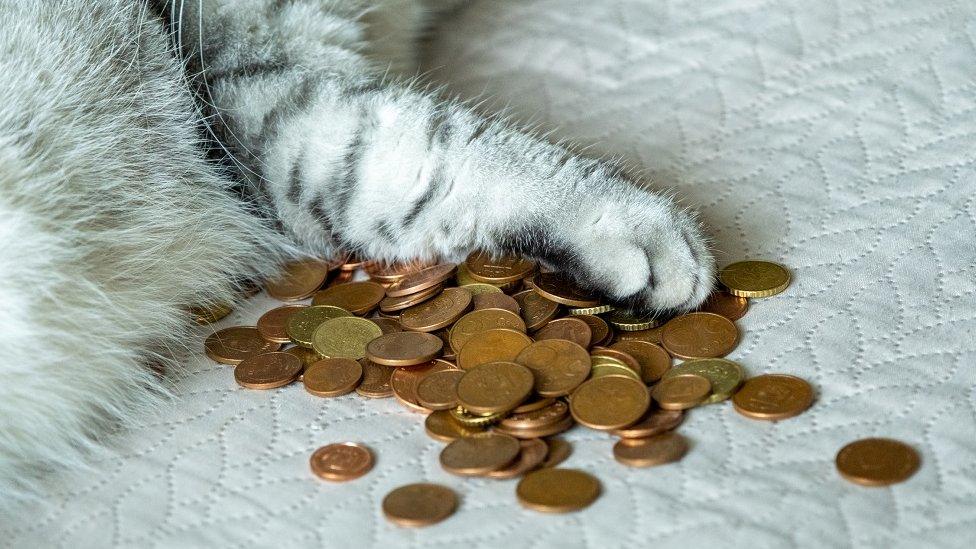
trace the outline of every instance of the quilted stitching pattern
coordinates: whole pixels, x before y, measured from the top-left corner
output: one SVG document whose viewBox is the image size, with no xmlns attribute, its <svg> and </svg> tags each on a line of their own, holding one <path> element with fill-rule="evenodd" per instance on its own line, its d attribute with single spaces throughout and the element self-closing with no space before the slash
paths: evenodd
<svg viewBox="0 0 976 549">
<path fill-rule="evenodd" d="M 58 489 L 55 503 L 26 521 L 0 525 L 1 538 L 15 546 L 383 546 L 654 547 L 962 546 L 976 537 L 976 249 L 975 148 L 976 9 L 971 2 L 740 0 L 606 0 L 598 2 L 478 2 L 445 25 L 446 34 L 435 47 L 431 67 L 463 97 L 487 92 L 523 120 L 533 120 L 599 152 L 622 155 L 656 184 L 672 186 L 690 203 L 700 205 L 723 262 L 752 256 L 779 260 L 793 268 L 796 281 L 787 293 L 757 302 L 739 325 L 745 337 L 734 355 L 753 374 L 771 371 L 797 374 L 813 382 L 819 398 L 813 409 L 799 418 L 772 425 L 740 418 L 727 404 L 696 410 L 682 428 L 694 447 L 681 463 L 650 470 L 629 470 L 612 461 L 610 438 L 578 428 L 570 437 L 576 450 L 568 465 L 598 472 L 605 495 L 587 511 L 569 516 L 542 516 L 518 508 L 513 481 L 460 480 L 442 472 L 435 461 L 441 445 L 425 437 L 420 419 L 391 401 L 313 398 L 297 386 L 266 392 L 239 390 L 228 369 L 200 358 L 191 363 L 177 405 L 112 440 L 119 451 L 82 478 Z M 923 467 L 909 483 L 867 490 L 839 480 L 832 457 L 845 442 L 873 434 L 904 439 L 922 451 Z M 416 532 L 393 528 L 382 519 L 378 502 L 389 489 L 414 480 L 441 482 L 456 488 L 463 498 L 460 512 L 444 524 Z M 348 438 L 368 443 L 379 456 L 375 471 L 350 485 L 316 482 L 307 471 L 307 457 L 320 444 Z M 262 296 L 223 324 L 251 323 L 272 303 Z"/>
</svg>

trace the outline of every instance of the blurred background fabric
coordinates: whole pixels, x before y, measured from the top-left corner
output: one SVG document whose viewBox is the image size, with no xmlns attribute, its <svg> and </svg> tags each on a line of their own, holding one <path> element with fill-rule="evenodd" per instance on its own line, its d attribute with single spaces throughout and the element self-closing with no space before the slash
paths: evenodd
<svg viewBox="0 0 976 549">
<path fill-rule="evenodd" d="M 587 547 L 964 547 L 976 537 L 976 22 L 972 1 L 627 0 L 575 1 L 478 1 L 445 20 L 425 62 L 429 77 L 464 98 L 488 97 L 486 113 L 504 106 L 515 119 L 537 125 L 596 153 L 621 157 L 652 186 L 673 189 L 685 203 L 701 208 L 721 264 L 750 257 L 779 261 L 793 269 L 794 283 L 784 294 L 754 302 L 747 316 L 737 323 L 744 337 L 731 357 L 753 374 L 776 372 L 800 375 L 815 386 L 817 402 L 806 414 L 776 424 L 741 418 L 728 402 L 693 410 L 679 431 L 693 441 L 689 454 L 677 464 L 648 469 L 629 469 L 613 461 L 611 436 L 577 427 L 568 437 L 575 449 L 565 466 L 594 472 L 603 484 L 603 496 L 586 511 L 554 517 L 522 509 L 515 499 L 515 482 L 453 477 L 436 463 L 442 444 L 425 436 L 422 418 L 391 400 L 371 401 L 353 395 L 332 399 L 313 398 L 298 384 L 272 391 L 246 391 L 235 384 L 231 369 L 197 355 L 175 387 L 180 399 L 157 414 L 108 438 L 114 454 L 99 460 L 91 471 L 53 481 L 53 501 L 32 508 L 28 518 L 0 518 L 0 538 L 5 546 L 124 547 Z M 834 454 L 848 441 L 871 436 L 895 437 L 916 447 L 923 467 L 908 482 L 886 488 L 863 488 L 843 481 L 834 470 Z M 390 489 L 415 481 L 439 482 L 456 489 L 462 500 L 457 514 L 439 525 L 411 532 L 385 522 L 379 503 Z M 320 482 L 309 473 L 308 457 L 321 444 L 347 440 L 364 442 L 376 452 L 377 467 L 365 478 L 342 484 Z M 253 324 L 274 303 L 262 293 L 219 325 Z"/>
</svg>

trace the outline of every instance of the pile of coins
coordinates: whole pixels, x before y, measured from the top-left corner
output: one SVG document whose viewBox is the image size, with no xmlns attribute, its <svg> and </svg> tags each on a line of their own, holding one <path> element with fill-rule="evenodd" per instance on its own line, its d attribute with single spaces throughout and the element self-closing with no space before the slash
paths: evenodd
<svg viewBox="0 0 976 549">
<path fill-rule="evenodd" d="M 504 479 L 520 477 L 515 496 L 524 507 L 543 512 L 568 512 L 586 507 L 600 495 L 600 482 L 586 471 L 556 467 L 572 452 L 566 440 L 553 437 L 578 425 L 606 432 L 617 439 L 612 449 L 615 460 L 630 467 L 650 467 L 680 460 L 688 450 L 687 440 L 675 431 L 690 409 L 731 399 L 735 411 L 756 420 L 783 420 L 804 412 L 814 401 L 813 389 L 803 379 L 781 373 L 746 378 L 742 365 L 725 358 L 740 340 L 735 321 L 747 313 L 750 298 L 773 296 L 789 287 L 790 271 L 775 263 L 759 261 L 734 262 L 720 272 L 718 289 L 699 310 L 668 319 L 636 316 L 601 303 L 560 273 L 543 271 L 530 259 L 476 253 L 460 264 L 400 264 L 389 266 L 349 259 L 330 263 L 310 259 L 294 263 L 266 288 L 270 296 L 289 303 L 311 299 L 311 304 L 288 304 L 264 313 L 254 327 L 233 327 L 216 332 L 205 341 L 206 354 L 218 362 L 235 365 L 235 381 L 249 389 L 274 389 L 300 380 L 309 394 L 330 399 L 354 392 L 366 398 L 396 398 L 406 409 L 424 414 L 427 435 L 446 444 L 439 457 L 442 468 L 455 475 Z M 917 453 L 901 444 L 899 457 L 889 460 L 897 441 L 870 439 L 841 450 L 836 463 L 844 478 L 873 486 L 908 478 L 918 466 Z M 389 520 L 404 526 L 430 525 L 449 516 L 457 507 L 457 496 L 447 487 L 423 483 L 397 488 L 386 497 L 381 508 Z M 356 443 L 335 443 L 316 450 L 310 461 L 313 473 L 324 480 L 350 480 L 366 474 L 374 463 L 370 449 Z M 887 474 L 870 464 L 888 459 Z"/>
</svg>

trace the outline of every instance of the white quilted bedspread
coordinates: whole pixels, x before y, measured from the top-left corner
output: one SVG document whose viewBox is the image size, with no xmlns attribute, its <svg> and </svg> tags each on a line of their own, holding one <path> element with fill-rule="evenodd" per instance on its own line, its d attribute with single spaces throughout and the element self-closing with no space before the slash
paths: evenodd
<svg viewBox="0 0 976 549">
<path fill-rule="evenodd" d="M 566 465 L 595 472 L 605 491 L 593 507 L 572 515 L 548 516 L 521 509 L 514 496 L 515 481 L 465 480 L 444 473 L 436 463 L 441 444 L 424 435 L 421 418 L 391 400 L 317 399 L 297 385 L 265 393 L 237 388 L 230 369 L 199 357 L 178 387 L 181 397 L 170 409 L 111 439 L 120 456 L 100 461 L 93 472 L 57 488 L 54 501 L 25 521 L 0 526 L 2 545 L 214 547 L 232 546 L 411 547 L 963 547 L 976 540 L 976 169 L 976 7 L 971 1 L 631 0 L 480 1 L 450 19 L 430 58 L 433 77 L 467 98 L 486 92 L 516 115 L 604 153 L 621 154 L 658 185 L 672 187 L 689 203 L 699 205 L 713 233 L 722 264 L 741 258 L 769 258 L 791 266 L 796 280 L 785 294 L 756 302 L 739 325 L 744 338 L 732 356 L 752 373 L 781 372 L 803 376 L 813 384 L 819 398 L 808 414 L 780 423 L 755 422 L 738 416 L 727 403 L 695 410 L 680 429 L 694 444 L 683 462 L 652 469 L 628 469 L 612 460 L 610 437 L 578 427 L 569 437 L 576 450 Z M 839 479 L 832 462 L 838 449 L 849 441 L 872 435 L 909 441 L 923 456 L 923 467 L 909 482 L 886 488 L 862 488 Z M 378 503 L 392 487 L 422 479 L 451 485 L 463 498 L 458 514 L 440 525 L 413 532 L 384 521 Z M 379 461 L 372 473 L 356 482 L 335 485 L 312 479 L 307 456 L 324 442 L 359 440 L 374 448 Z M 252 323 L 272 302 L 261 295 L 223 324 Z"/>
</svg>

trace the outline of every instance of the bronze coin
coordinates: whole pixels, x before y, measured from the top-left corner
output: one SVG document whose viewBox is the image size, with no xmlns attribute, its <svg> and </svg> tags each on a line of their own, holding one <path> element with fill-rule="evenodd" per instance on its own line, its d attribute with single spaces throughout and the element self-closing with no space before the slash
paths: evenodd
<svg viewBox="0 0 976 549">
<path fill-rule="evenodd" d="M 282 347 L 280 343 L 270 342 L 262 338 L 257 328 L 248 326 L 236 326 L 220 330 L 210 335 L 205 342 L 205 352 L 208 357 L 215 361 L 223 364 L 236 365 L 248 358 L 262 354 L 276 351 Z"/>
<path fill-rule="evenodd" d="M 918 452 L 910 446 L 897 440 L 882 438 L 867 438 L 850 443 L 841 449 L 836 457 L 836 468 L 843 478 L 851 482 L 865 486 L 885 486 L 905 481 L 917 471 L 921 461 Z"/>
<path fill-rule="evenodd" d="M 247 358 L 241 362 L 235 367 L 234 376 L 238 384 L 249 389 L 273 389 L 287 385 L 296 380 L 302 372 L 303 366 L 301 360 L 291 354 L 280 352 L 271 352 Z"/>
<path fill-rule="evenodd" d="M 485 252 L 475 252 L 467 258 L 465 264 L 468 274 L 471 278 L 480 282 L 495 284 L 503 284 L 521 280 L 532 274 L 536 267 L 535 262 L 521 257 L 508 255 L 497 257 L 493 257 Z"/>
<path fill-rule="evenodd" d="M 528 430 L 535 430 L 547 427 L 560 422 L 569 415 L 569 408 L 567 404 L 561 401 L 556 401 L 551 405 L 543 409 L 522 413 L 514 413 L 503 419 L 502 419 L 498 426 L 509 431 Z"/>
<path fill-rule="evenodd" d="M 399 402 L 414 411 L 426 413 L 430 411 L 418 403 L 417 396 L 417 384 L 427 375 L 440 371 L 458 369 L 455 365 L 443 360 L 438 359 L 429 363 L 409 368 L 398 368 L 392 373 L 390 383 L 395 396 Z"/>
<path fill-rule="evenodd" d="M 578 387 L 572 394 L 570 401 L 570 410 L 574 419 L 579 423 L 590 428 L 601 430 L 621 429 L 635 423 L 643 417 L 650 404 L 650 396 L 646 386 L 642 382 L 619 376 L 605 376 L 587 381 Z"/>
<path fill-rule="evenodd" d="M 416 293 L 398 297 L 386 297 L 380 301 L 379 307 L 381 312 L 392 313 L 397 312 L 425 302 L 440 294 L 444 288 L 444 284 L 439 284 Z"/>
<path fill-rule="evenodd" d="M 621 439 L 613 447 L 614 458 L 619 462 L 630 467 L 648 467 L 666 464 L 680 460 L 687 453 L 688 445 L 686 439 L 676 432 L 667 432 L 662 434 L 646 438 L 630 439 Z"/>
<path fill-rule="evenodd" d="M 476 335 L 492 329 L 506 328 L 524 333 L 526 329 L 524 321 L 516 314 L 509 311 L 497 309 L 489 309 L 469 312 L 460 318 L 451 329 L 449 338 L 451 347 L 456 352 L 460 350 L 466 342 Z"/>
<path fill-rule="evenodd" d="M 369 342 L 366 347 L 366 356 L 374 363 L 387 366 L 404 367 L 414 366 L 428 362 L 438 357 L 443 347 L 443 341 L 438 337 L 431 334 L 419 332 L 395 332 L 378 337 Z"/>
<path fill-rule="evenodd" d="M 357 255 L 349 255 L 339 267 L 341 271 L 355 271 L 361 268 L 368 266 L 370 262 Z"/>
<path fill-rule="evenodd" d="M 315 293 L 311 305 L 326 305 L 338 307 L 357 315 L 363 315 L 374 309 L 381 302 L 385 295 L 385 288 L 380 284 L 369 281 L 362 281 L 358 282 L 350 282 L 333 286 Z"/>
<path fill-rule="evenodd" d="M 359 360 L 359 362 L 363 369 L 363 375 L 361 383 L 356 388 L 356 392 L 360 395 L 369 398 L 385 398 L 392 397 L 394 393 L 391 384 L 391 378 L 395 368 L 379 365 L 374 363 L 368 359 L 364 358 Z"/>
<path fill-rule="evenodd" d="M 473 295 L 473 310 L 494 309 L 500 309 L 509 311 L 517 315 L 521 313 L 521 308 L 516 300 L 512 297 L 500 292 L 498 293 L 482 293 Z"/>
<path fill-rule="evenodd" d="M 599 481 L 590 474 L 578 470 L 554 468 L 543 468 L 527 474 L 518 484 L 516 494 L 520 503 L 527 508 L 542 512 L 553 513 L 562 513 L 574 511 L 587 507 L 599 496 L 601 490 Z"/>
<path fill-rule="evenodd" d="M 448 444 L 442 451 L 439 458 L 441 466 L 449 473 L 464 476 L 477 476 L 506 467 L 516 458 L 520 450 L 520 444 L 516 438 L 496 432 L 486 432 L 458 439 Z"/>
<path fill-rule="evenodd" d="M 673 430 L 679 426 L 683 420 L 684 416 L 683 412 L 679 410 L 666 410 L 656 409 L 651 411 L 642 419 L 633 425 L 620 429 L 611 430 L 610 433 L 621 438 L 646 438 Z"/>
<path fill-rule="evenodd" d="M 425 421 L 425 432 L 433 439 L 443 442 L 452 442 L 460 438 L 469 437 L 484 432 L 484 428 L 480 427 L 476 427 L 466 426 L 457 421 L 451 413 L 445 410 L 439 410 L 433 412 L 428 415 Z"/>
<path fill-rule="evenodd" d="M 310 459 L 310 466 L 314 474 L 320 478 L 332 481 L 349 481 L 363 476 L 372 469 L 374 461 L 372 452 L 363 445 L 350 442 L 330 444 L 322 447 L 313 453 Z"/>
<path fill-rule="evenodd" d="M 534 380 L 533 374 L 528 368 L 513 362 L 492 362 L 476 366 L 466 372 L 457 384 L 457 395 L 460 405 L 469 412 L 482 415 L 510 412 L 526 399 L 532 391 Z"/>
<path fill-rule="evenodd" d="M 613 332 L 605 321 L 599 317 L 594 315 L 576 315 L 574 318 L 581 320 L 587 323 L 591 330 L 591 341 L 585 347 L 589 348 L 598 345 L 606 345 L 613 336 Z"/>
<path fill-rule="evenodd" d="M 506 479 L 518 477 L 540 466 L 547 456 L 549 449 L 546 443 L 537 437 L 532 439 L 520 440 L 520 450 L 516 459 L 510 464 L 504 468 L 486 473 L 485 477 L 500 479 Z"/>
<path fill-rule="evenodd" d="M 492 329 L 484 332 L 467 342 L 458 353 L 457 360 L 458 365 L 461 369 L 469 370 L 481 364 L 492 362 L 513 362 L 522 350 L 531 344 L 532 340 L 526 335 L 518 331 L 507 329 Z"/>
<path fill-rule="evenodd" d="M 307 306 L 303 305 L 287 305 L 270 310 L 265 313 L 258 319 L 256 327 L 261 336 L 268 341 L 280 343 L 289 343 L 291 340 L 286 331 L 287 322 L 291 315 Z"/>
<path fill-rule="evenodd" d="M 407 309 L 401 313 L 400 322 L 405 329 L 414 331 L 431 332 L 447 327 L 456 322 L 471 306 L 471 295 L 461 288 L 447 288 L 437 296 L 425 302 Z"/>
<path fill-rule="evenodd" d="M 513 414 L 520 413 L 524 413 L 539 410 L 551 405 L 557 401 L 553 398 L 549 398 L 538 395 L 533 396 L 531 394 L 529 398 L 512 411 Z"/>
<path fill-rule="evenodd" d="M 392 297 L 399 297 L 419 292 L 441 283 L 454 276 L 456 270 L 456 266 L 452 264 L 437 264 L 425 268 L 419 271 L 407 275 L 392 284 L 386 290 L 386 295 Z"/>
<path fill-rule="evenodd" d="M 382 503 L 382 509 L 385 517 L 392 522 L 400 526 L 409 527 L 419 527 L 431 525 L 442 521 L 455 512 L 458 502 L 456 494 L 449 488 L 435 484 L 423 483 L 418 483 L 400 487 L 387 494 Z"/>
<path fill-rule="evenodd" d="M 426 375 L 418 384 L 416 390 L 418 403 L 428 409 L 436 411 L 441 410 L 449 410 L 457 407 L 459 403 L 457 387 L 460 380 L 466 373 L 459 370 L 445 370 Z"/>
<path fill-rule="evenodd" d="M 655 344 L 640 340 L 623 340 L 615 343 L 609 348 L 627 353 L 636 359 L 640 365 L 643 381 L 648 384 L 656 382 L 672 367 L 672 357 L 662 348 Z"/>
<path fill-rule="evenodd" d="M 526 290 L 512 296 L 520 306 L 521 310 L 521 315 L 526 325 L 528 331 L 533 331 L 543 326 L 557 315 L 559 308 L 558 304 L 543 297 L 533 290 Z"/>
<path fill-rule="evenodd" d="M 575 426 L 575 422 L 572 416 L 566 416 L 561 420 L 552 424 L 534 429 L 508 429 L 499 425 L 495 426 L 495 431 L 510 435 L 519 439 L 544 438 L 564 432 Z"/>
<path fill-rule="evenodd" d="M 662 334 L 662 342 L 665 349 L 674 356 L 687 359 L 723 357 L 734 349 L 738 341 L 738 331 L 734 323 L 723 316 L 712 313 L 689 313 L 670 320 L 664 327 Z"/>
<path fill-rule="evenodd" d="M 599 304 L 599 300 L 589 295 L 567 276 L 561 273 L 539 273 L 532 281 L 532 288 L 543 297 L 555 302 L 573 307 L 591 307 Z"/>
<path fill-rule="evenodd" d="M 661 408 L 665 410 L 683 410 L 691 408 L 703 402 L 711 393 L 711 383 L 707 378 L 694 374 L 685 374 L 666 378 L 657 383 L 652 390 L 652 396 Z"/>
<path fill-rule="evenodd" d="M 753 419 L 774 420 L 781 420 L 799 415 L 813 404 L 813 390 L 805 380 L 794 376 L 781 374 L 767 374 L 748 379 L 732 397 L 733 406 L 739 413 Z"/>
<path fill-rule="evenodd" d="M 390 284 L 399 280 L 410 274 L 418 272 L 429 265 L 421 261 L 412 261 L 408 262 L 401 262 L 390 264 L 375 263 L 366 267 L 365 270 L 372 280 L 384 284 Z"/>
<path fill-rule="evenodd" d="M 749 302 L 748 298 L 736 296 L 722 290 L 715 290 L 699 308 L 698 311 L 718 314 L 734 321 L 743 317 L 747 311 L 749 306 Z"/>
<path fill-rule="evenodd" d="M 318 327 L 328 320 L 343 317 L 352 317 L 351 313 L 342 308 L 331 306 L 313 306 L 303 308 L 290 315 L 286 323 L 286 332 L 293 342 L 303 347 L 311 348 L 314 334 Z"/>
<path fill-rule="evenodd" d="M 345 358 L 326 358 L 317 361 L 308 366 L 303 377 L 303 383 L 306 390 L 311 394 L 322 397 L 334 397 L 351 393 L 359 384 L 363 376 L 363 369 L 360 363 L 354 360 Z"/>
<path fill-rule="evenodd" d="M 308 298 L 325 283 L 329 270 L 329 265 L 317 259 L 305 259 L 286 264 L 278 277 L 268 282 L 266 288 L 269 295 L 274 298 L 283 301 L 296 301 Z"/>
<path fill-rule="evenodd" d="M 556 397 L 569 394 L 587 379 L 591 371 L 591 358 L 585 349 L 569 340 L 541 340 L 526 346 L 516 357 L 514 361 L 531 369 L 535 379 L 534 389 L 539 395 L 547 397 Z"/>
<path fill-rule="evenodd" d="M 573 317 L 567 317 L 551 321 L 537 331 L 534 335 L 536 341 L 551 339 L 567 340 L 575 343 L 585 349 L 591 344 L 592 332 L 587 322 Z"/>
</svg>

